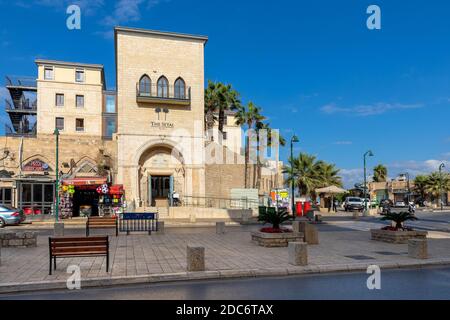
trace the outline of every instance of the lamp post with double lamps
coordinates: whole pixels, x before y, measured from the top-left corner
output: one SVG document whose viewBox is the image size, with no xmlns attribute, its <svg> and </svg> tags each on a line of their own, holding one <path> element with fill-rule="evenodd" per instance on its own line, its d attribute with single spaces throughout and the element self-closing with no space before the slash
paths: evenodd
<svg viewBox="0 0 450 320">
<path fill-rule="evenodd" d="M 366 160 L 367 156 L 371 157 L 375 156 L 374 155 L 371 150 L 370 150 L 365 153 L 364 154 L 363 158 L 364 164 L 364 186 L 363 184 L 364 192 L 364 201 L 363 199 L 364 208 L 363 215 L 366 216 L 367 216 L 367 206 L 368 204 L 366 198 L 367 200 L 367 183 L 366 164 Z"/>
<path fill-rule="evenodd" d="M 291 164 L 291 207 L 293 218 L 294 220 L 296 216 L 295 204 L 294 201 L 295 195 L 294 191 L 295 192 L 294 174 L 293 170 L 294 172 L 293 164 L 294 166 L 293 149 L 293 144 L 299 142 L 299 138 L 294 134 L 291 139 L 290 149 L 291 157 L 290 156 Z"/>
<path fill-rule="evenodd" d="M 55 161 L 56 171 L 55 169 L 56 175 L 56 182 L 55 191 L 56 197 L 54 210 L 55 214 L 55 222 L 58 223 L 59 217 L 59 132 L 58 128 L 56 128 L 55 127 L 54 134 L 56 138 L 56 150 Z"/>
<path fill-rule="evenodd" d="M 439 167 L 439 197 L 441 209 L 442 212 L 443 210 L 443 200 L 442 183 L 442 169 L 445 168 L 445 164 L 443 163 L 441 163 Z"/>
</svg>

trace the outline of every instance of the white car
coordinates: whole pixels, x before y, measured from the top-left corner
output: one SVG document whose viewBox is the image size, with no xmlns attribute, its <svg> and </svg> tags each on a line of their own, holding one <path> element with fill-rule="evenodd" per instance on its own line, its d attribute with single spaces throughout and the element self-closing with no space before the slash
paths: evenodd
<svg viewBox="0 0 450 320">
<path fill-rule="evenodd" d="M 396 201 L 395 203 L 395 207 L 404 207 L 406 206 L 404 201 Z"/>
</svg>

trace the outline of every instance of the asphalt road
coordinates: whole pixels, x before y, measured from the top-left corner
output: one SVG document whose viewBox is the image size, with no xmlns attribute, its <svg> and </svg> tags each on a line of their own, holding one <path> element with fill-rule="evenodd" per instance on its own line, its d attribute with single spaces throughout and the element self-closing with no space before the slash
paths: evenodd
<svg viewBox="0 0 450 320">
<path fill-rule="evenodd" d="M 381 271 L 381 290 L 368 290 L 366 283 L 369 275 L 365 273 L 347 273 L 311 275 L 277 278 L 261 278 L 226 280 L 186 282 L 146 285 L 139 285 L 94 289 L 83 289 L 75 291 L 59 291 L 24 293 L 16 295 L 0 295 L 0 300 L 22 299 L 27 300 L 39 299 L 52 300 L 67 299 L 72 300 L 96 300 L 100 299 L 115 300 L 211 300 L 219 299 L 224 300 L 296 300 L 305 299 L 322 300 L 337 299 L 341 300 L 352 299 L 372 300 L 385 299 L 433 299 L 446 300 L 450 299 L 450 267 L 444 268 L 404 269 L 397 269 Z"/>
</svg>

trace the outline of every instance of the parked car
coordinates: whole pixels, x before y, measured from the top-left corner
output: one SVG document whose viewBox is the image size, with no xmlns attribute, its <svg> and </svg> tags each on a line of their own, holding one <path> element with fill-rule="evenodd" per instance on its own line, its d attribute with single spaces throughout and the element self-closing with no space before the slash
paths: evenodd
<svg viewBox="0 0 450 320">
<path fill-rule="evenodd" d="M 404 201 L 396 201 L 395 203 L 395 207 L 400 207 L 398 208 L 406 207 L 406 205 Z"/>
<path fill-rule="evenodd" d="M 353 211 L 355 210 L 362 211 L 364 207 L 363 200 L 362 198 L 356 197 L 347 197 L 345 200 L 344 207 L 345 211 Z"/>
<path fill-rule="evenodd" d="M 21 210 L 3 205 L 1 205 L 0 208 L 0 228 L 2 228 L 6 226 L 7 225 L 17 225 L 24 221 L 25 221 L 26 217 L 24 213 Z"/>
</svg>

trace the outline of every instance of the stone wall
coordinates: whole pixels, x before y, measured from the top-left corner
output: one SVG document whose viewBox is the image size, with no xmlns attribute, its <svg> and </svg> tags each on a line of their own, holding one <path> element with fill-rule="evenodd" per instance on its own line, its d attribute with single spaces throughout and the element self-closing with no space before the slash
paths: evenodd
<svg viewBox="0 0 450 320">
<path fill-rule="evenodd" d="M 0 231 L 0 243 L 2 247 L 37 247 L 37 232 L 26 232 Z"/>
<path fill-rule="evenodd" d="M 425 231 L 395 231 L 376 229 L 371 229 L 371 239 L 377 241 L 399 244 L 407 244 L 409 239 L 426 239 L 428 233 Z"/>
</svg>

